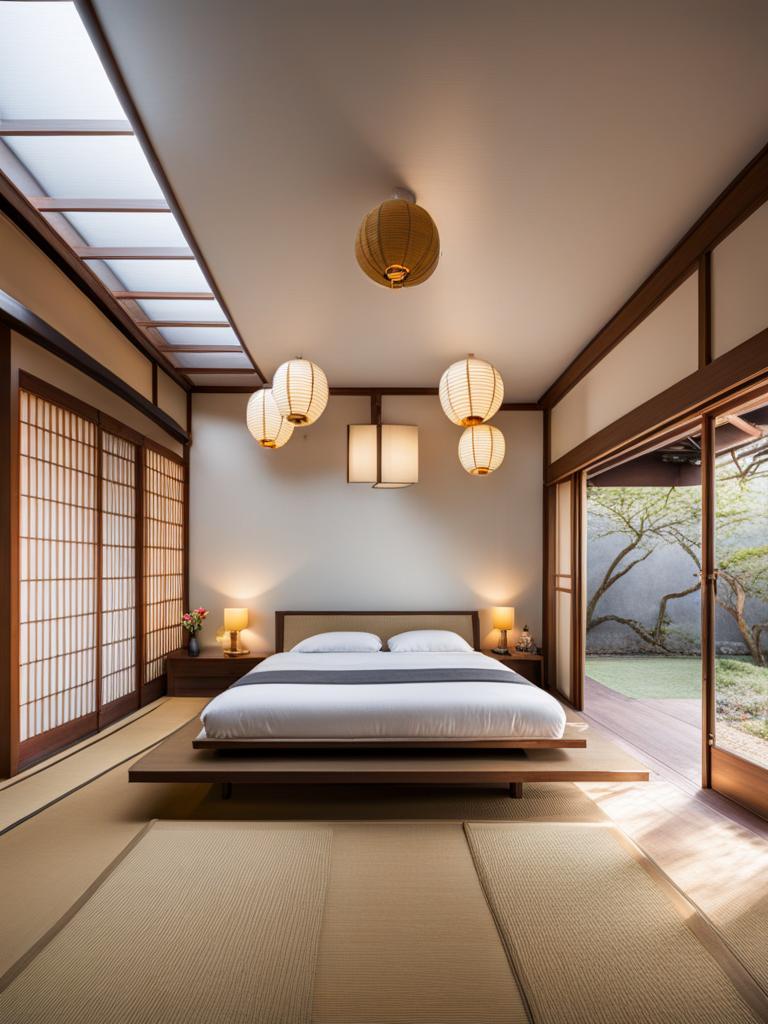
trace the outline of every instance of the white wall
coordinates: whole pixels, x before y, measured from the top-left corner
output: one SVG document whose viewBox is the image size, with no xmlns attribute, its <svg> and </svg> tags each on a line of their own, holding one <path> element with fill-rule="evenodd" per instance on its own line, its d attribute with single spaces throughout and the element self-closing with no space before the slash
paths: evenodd
<svg viewBox="0 0 768 1024">
<path fill-rule="evenodd" d="M 713 356 L 718 357 L 768 327 L 768 203 L 766 203 L 717 246 L 712 255 L 712 334 Z"/>
<path fill-rule="evenodd" d="M 698 366 L 698 274 L 693 274 L 627 336 L 553 408 L 551 416 L 551 460 L 555 460 L 612 422 L 696 370 Z"/>
<path fill-rule="evenodd" d="M 518 610 L 518 627 L 526 623 L 541 640 L 542 501 L 542 420 L 540 412 L 500 413 L 493 421 L 505 432 L 507 452 L 504 464 L 492 477 L 472 478 L 460 467 L 456 452 L 461 431 L 444 417 L 437 398 L 385 397 L 384 421 L 414 423 L 420 427 L 420 483 L 407 489 L 381 491 L 346 483 L 346 424 L 369 421 L 369 399 L 334 397 L 315 426 L 296 431 L 286 447 L 274 452 L 260 449 L 245 428 L 246 395 L 195 395 L 193 399 L 193 444 L 191 450 L 191 506 L 190 599 L 212 611 L 202 641 L 212 645 L 226 605 L 248 606 L 252 627 L 244 638 L 253 651 L 274 648 L 274 610 L 451 610 L 484 609 L 481 632 L 490 630 L 488 608 L 510 602 Z"/>
</svg>

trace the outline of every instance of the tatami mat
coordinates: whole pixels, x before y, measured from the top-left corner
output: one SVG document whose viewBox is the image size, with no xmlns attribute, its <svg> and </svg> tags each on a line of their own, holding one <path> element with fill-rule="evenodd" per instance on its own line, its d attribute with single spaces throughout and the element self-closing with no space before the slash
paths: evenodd
<svg viewBox="0 0 768 1024">
<path fill-rule="evenodd" d="M 478 872 L 511 960 L 530 1002 L 534 1020 L 555 1024 L 571 1024 L 576 1021 L 605 1024 L 627 1021 L 637 1024 L 699 1024 L 703 1021 L 737 1023 L 757 1020 L 721 967 L 688 928 L 668 896 L 631 854 L 618 842 L 614 828 L 605 825 L 496 823 L 465 825 Z"/>
<path fill-rule="evenodd" d="M 24 1024 L 224 1024 L 257 1020 L 261 1024 L 310 1024 L 312 991 L 331 852 L 331 829 L 314 826 L 212 825 L 158 824 L 150 828 L 78 910 L 9 983 L 0 996 L 0 1020 Z"/>
<path fill-rule="evenodd" d="M 200 698 L 179 698 L 160 702 L 153 708 L 140 714 L 131 722 L 85 742 L 76 749 L 32 770 L 21 778 L 8 780 L 0 790 L 0 833 L 87 783 L 92 779 L 161 740 L 197 715 L 206 702 Z"/>
</svg>

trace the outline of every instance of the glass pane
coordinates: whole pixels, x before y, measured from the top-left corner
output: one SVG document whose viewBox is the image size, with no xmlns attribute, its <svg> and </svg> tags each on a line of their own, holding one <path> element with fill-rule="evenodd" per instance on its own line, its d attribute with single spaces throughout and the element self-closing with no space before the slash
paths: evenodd
<svg viewBox="0 0 768 1024">
<path fill-rule="evenodd" d="M 140 300 L 139 304 L 149 319 L 172 321 L 225 321 L 226 319 L 218 303 L 214 300 L 149 300 Z"/>
<path fill-rule="evenodd" d="M 177 224 L 173 215 L 169 213 L 148 213 L 128 212 L 112 213 L 90 212 L 70 212 L 65 215 L 69 221 L 88 245 L 103 246 L 186 246 L 187 242 Z"/>
<path fill-rule="evenodd" d="M 0 117 L 9 119 L 50 118 L 83 119 L 120 119 L 125 115 L 73 4 L 53 2 L 0 2 Z"/>
<path fill-rule="evenodd" d="M 715 690 L 717 746 L 768 769 L 768 404 L 721 418 L 717 423 L 716 496 L 716 554 L 718 573 L 715 649 L 716 657 Z"/>
<path fill-rule="evenodd" d="M 246 370 L 251 368 L 251 364 L 245 353 L 178 353 L 173 355 L 174 362 L 180 367 L 209 367 L 214 366 L 218 368 L 241 368 Z"/>
<path fill-rule="evenodd" d="M 138 142 L 134 136 L 102 136 L 46 137 L 8 137 L 4 141 L 41 185 L 46 194 L 56 197 L 149 199 L 164 198 Z"/>
<path fill-rule="evenodd" d="M 182 345 L 236 345 L 240 343 L 231 327 L 227 326 L 222 328 L 216 327 L 194 327 L 190 328 L 182 327 L 159 329 L 162 336 L 169 344 Z"/>
<path fill-rule="evenodd" d="M 123 283 L 126 290 L 138 291 L 209 292 L 210 288 L 201 270 L 194 260 L 110 260 L 105 262 L 114 275 Z M 103 271 L 98 262 L 88 261 L 96 274 L 103 277 Z"/>
</svg>

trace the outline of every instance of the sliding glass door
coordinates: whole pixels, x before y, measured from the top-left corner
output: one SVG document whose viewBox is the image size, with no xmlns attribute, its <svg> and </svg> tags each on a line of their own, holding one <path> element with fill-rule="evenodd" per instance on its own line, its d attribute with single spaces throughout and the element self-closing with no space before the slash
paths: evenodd
<svg viewBox="0 0 768 1024">
<path fill-rule="evenodd" d="M 761 404 L 746 405 L 718 415 L 714 421 L 713 472 L 713 569 L 709 593 L 712 604 L 713 642 L 710 688 L 711 787 L 752 806 L 764 814 L 768 813 L 768 405 L 763 397 Z"/>
</svg>

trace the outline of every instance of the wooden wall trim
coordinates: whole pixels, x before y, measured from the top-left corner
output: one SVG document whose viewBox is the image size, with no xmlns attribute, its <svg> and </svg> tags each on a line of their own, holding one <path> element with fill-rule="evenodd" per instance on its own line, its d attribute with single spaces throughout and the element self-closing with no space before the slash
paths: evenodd
<svg viewBox="0 0 768 1024">
<path fill-rule="evenodd" d="M 86 264 L 79 260 L 39 212 L 4 173 L 0 170 L 0 211 L 61 271 L 82 292 L 119 332 L 155 366 L 160 365 L 183 390 L 189 390 L 190 384 L 143 334 L 119 303 Z"/>
<path fill-rule="evenodd" d="M 59 357 L 120 397 L 161 427 L 175 440 L 185 445 L 189 439 L 187 433 L 168 415 L 111 371 L 22 304 L 4 292 L 0 290 L 0 322 Z"/>
<path fill-rule="evenodd" d="M 0 653 L 0 777 L 10 776 L 15 769 L 14 755 L 17 745 L 12 734 L 12 715 L 18 681 L 13 634 L 18 635 L 17 617 L 14 613 L 14 596 L 17 592 L 14 552 L 18 550 L 13 531 L 12 510 L 14 503 L 18 501 L 18 493 L 12 482 L 17 478 L 14 472 L 15 426 L 15 388 L 12 378 L 11 335 L 8 327 L 0 322 Z"/>
<path fill-rule="evenodd" d="M 712 343 L 712 285 L 711 252 L 706 252 L 700 256 L 698 263 L 698 334 L 699 370 L 711 362 L 713 358 Z"/>
<path fill-rule="evenodd" d="M 701 493 L 702 533 L 701 556 L 701 596 L 700 605 L 701 627 L 702 691 L 702 787 L 707 788 L 711 787 L 711 756 L 715 725 L 715 664 L 716 585 L 715 516 L 715 418 L 706 414 L 702 419 L 701 446 Z"/>
<path fill-rule="evenodd" d="M 651 436 L 674 421 L 705 410 L 730 392 L 768 375 L 768 327 L 759 333 L 618 419 L 566 453 L 549 466 L 546 471 L 546 483 L 552 483 L 590 465 L 616 451 L 625 445 Z"/>
<path fill-rule="evenodd" d="M 396 387 L 354 386 L 356 387 L 329 387 L 330 397 L 372 397 L 403 396 L 408 397 L 429 396 L 438 396 L 440 390 L 436 387 Z M 254 384 L 253 386 L 241 385 L 206 385 L 192 386 L 191 394 L 250 394 L 268 385 Z M 542 411 L 542 406 L 536 402 L 507 402 L 500 406 L 499 412 L 534 411 Z"/>
<path fill-rule="evenodd" d="M 552 408 L 603 358 L 697 268 L 700 257 L 710 251 L 768 198 L 768 146 L 765 146 L 725 189 L 619 310 L 588 343 L 538 401 L 545 407 Z"/>
</svg>

